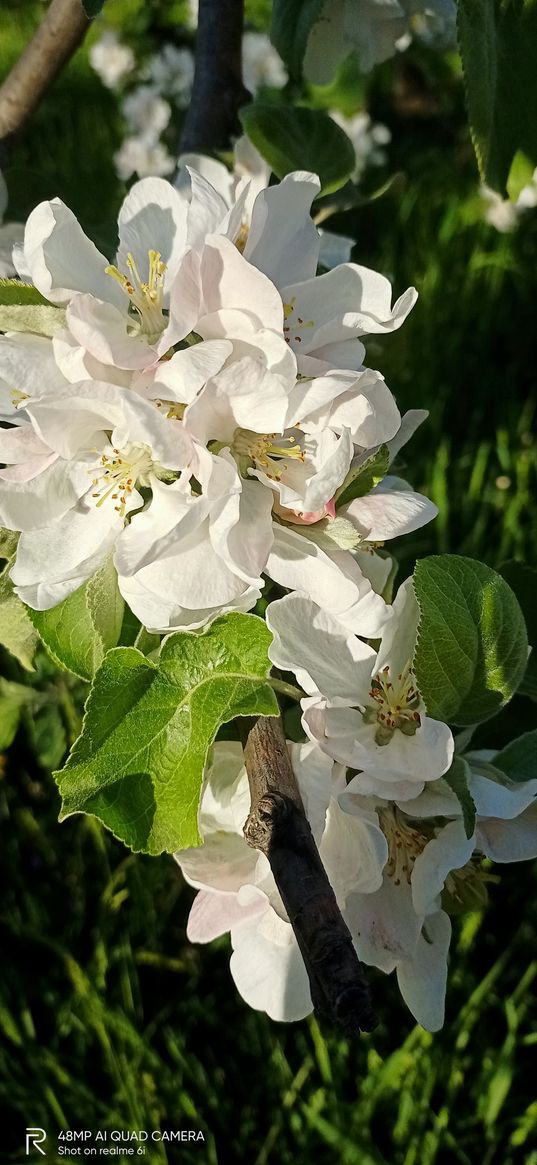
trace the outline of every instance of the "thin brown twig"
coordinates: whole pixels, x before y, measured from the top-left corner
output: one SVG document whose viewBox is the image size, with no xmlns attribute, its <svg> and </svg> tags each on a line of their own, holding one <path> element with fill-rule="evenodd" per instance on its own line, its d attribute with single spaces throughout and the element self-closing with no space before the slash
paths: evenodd
<svg viewBox="0 0 537 1165">
<path fill-rule="evenodd" d="M 376 1022 L 362 965 L 357 956 L 350 933 L 343 919 L 311 832 L 292 767 L 280 717 L 260 717 L 256 721 L 244 721 L 243 736 L 245 763 L 251 791 L 251 809 L 244 828 L 244 835 L 248 844 L 264 853 L 268 860 L 300 949 L 308 975 L 314 1008 L 349 1035 L 372 1030 Z"/>
<path fill-rule="evenodd" d="M 90 23 L 80 0 L 52 0 L 33 36 L 0 88 L 0 141 L 4 142 L 22 129 L 60 71 L 70 58 L 83 39 Z"/>
</svg>

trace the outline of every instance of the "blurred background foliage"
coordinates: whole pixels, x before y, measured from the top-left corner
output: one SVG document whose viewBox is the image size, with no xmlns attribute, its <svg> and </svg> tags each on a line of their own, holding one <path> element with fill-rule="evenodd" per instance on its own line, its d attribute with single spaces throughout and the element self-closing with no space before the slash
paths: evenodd
<svg viewBox="0 0 537 1165">
<path fill-rule="evenodd" d="M 24 709 L 21 729 L 0 763 L 3 879 L 0 922 L 5 961 L 0 994 L 0 1096 L 11 1115 L 2 1127 L 1 1162 L 24 1161 L 23 1128 L 202 1128 L 205 1144 L 150 1147 L 146 1161 L 270 1164 L 341 1161 L 345 1165 L 536 1165 L 537 1104 L 534 1089 L 537 879 L 528 864 L 506 868 L 487 909 L 466 916 L 457 924 L 452 950 L 446 1027 L 434 1037 L 413 1026 L 392 978 L 371 974 L 381 1024 L 374 1034 L 350 1045 L 311 1020 L 284 1028 L 245 1008 L 229 977 L 227 939 L 203 948 L 188 946 L 184 932 L 191 896 L 171 858 L 134 857 L 89 818 L 57 823 L 59 799 L 50 773 L 77 732 L 85 687 L 40 657 L 32 681 L 43 698 Z M 436 522 L 402 541 L 398 551 L 404 575 L 418 555 L 450 551 L 477 557 L 495 566 L 513 557 L 537 565 L 535 421 L 537 211 L 526 214 L 513 234 L 500 234 L 485 221 L 464 111 L 458 58 L 415 46 L 364 80 L 346 65 L 330 87 L 288 90 L 287 97 L 350 115 L 364 104 L 393 134 L 386 166 L 364 179 L 362 205 L 331 216 L 329 228 L 358 239 L 353 257 L 390 275 L 397 294 L 413 282 L 421 297 L 403 331 L 368 344 L 368 363 L 382 369 L 402 408 L 429 408 L 430 418 L 404 452 L 404 474 L 440 506 Z M 116 98 L 90 69 L 86 45 L 76 55 L 11 153 L 5 172 L 10 194 L 9 218 L 23 218 L 39 200 L 60 195 L 102 247 L 113 250 L 115 215 L 125 191 L 110 162 L 125 133 Z M 105 21 L 143 56 L 165 42 L 193 44 L 185 3 L 168 0 L 108 0 Z M 7 73 L 43 12 L 40 1 L 3 0 L 0 75 Z M 499 746 L 522 727 L 535 728 L 535 705 L 519 697 L 476 741 Z M 248 27 L 264 29 L 271 17 L 268 0 L 246 2 Z M 10 682 L 24 683 L 28 675 L 4 652 L 0 671 Z M 176 123 L 168 129 L 170 150 L 181 130 Z M 90 31 L 89 44 L 100 34 L 102 23 Z"/>
</svg>

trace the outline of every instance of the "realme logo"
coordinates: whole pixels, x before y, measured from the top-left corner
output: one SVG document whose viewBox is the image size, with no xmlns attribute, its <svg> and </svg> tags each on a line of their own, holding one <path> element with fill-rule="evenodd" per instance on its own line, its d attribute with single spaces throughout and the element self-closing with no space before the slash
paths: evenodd
<svg viewBox="0 0 537 1165">
<path fill-rule="evenodd" d="M 42 1155 L 46 1156 L 45 1150 L 39 1146 L 46 1140 L 46 1134 L 45 1130 L 38 1128 L 26 1128 L 26 1155 L 28 1156 L 30 1152 L 30 1147 L 34 1148 Z"/>
</svg>

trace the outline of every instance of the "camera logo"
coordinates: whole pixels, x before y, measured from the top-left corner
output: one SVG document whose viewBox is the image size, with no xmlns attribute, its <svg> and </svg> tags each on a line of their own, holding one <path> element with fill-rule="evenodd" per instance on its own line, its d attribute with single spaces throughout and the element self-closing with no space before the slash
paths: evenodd
<svg viewBox="0 0 537 1165">
<path fill-rule="evenodd" d="M 47 1135 L 44 1129 L 36 1128 L 26 1128 L 26 1156 L 28 1156 L 30 1152 L 30 1147 L 32 1147 L 38 1151 L 42 1155 L 46 1156 L 45 1150 L 39 1146 L 46 1140 Z"/>
</svg>

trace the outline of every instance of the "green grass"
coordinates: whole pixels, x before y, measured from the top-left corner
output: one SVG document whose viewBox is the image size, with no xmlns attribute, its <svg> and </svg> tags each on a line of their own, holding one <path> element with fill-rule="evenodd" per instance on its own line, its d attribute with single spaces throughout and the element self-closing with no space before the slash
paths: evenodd
<svg viewBox="0 0 537 1165">
<path fill-rule="evenodd" d="M 537 1108 L 534 1091 L 537 882 L 528 864 L 506 868 L 486 910 L 458 922 L 452 949 L 446 1028 L 434 1037 L 415 1027 L 400 1000 L 394 978 L 371 975 L 381 1024 L 373 1035 L 350 1044 L 311 1021 L 289 1026 L 276 1025 L 242 1005 L 229 976 L 227 940 L 205 948 L 188 946 L 184 932 L 191 895 L 172 860 L 133 857 L 89 818 L 57 823 L 58 796 L 43 757 L 43 728 L 33 735 L 26 726 L 9 752 L 0 786 L 3 831 L 0 924 L 6 959 L 0 990 L 0 1098 L 12 1116 L 2 1127 L 0 1163 L 24 1161 L 24 1127 L 109 1129 L 202 1128 L 205 1146 L 151 1147 L 150 1162 L 267 1165 L 337 1162 L 354 1165 L 536 1165 Z M 400 333 L 368 345 L 370 363 L 382 368 L 402 407 L 428 407 L 431 418 L 404 453 L 402 473 L 438 503 L 439 519 L 399 545 L 402 573 L 410 571 L 415 555 L 455 550 L 497 564 L 514 557 L 536 564 L 537 524 L 535 434 L 535 272 L 537 268 L 537 213 L 528 216 L 515 236 L 500 236 L 480 219 L 473 159 L 466 136 L 456 71 L 417 53 L 410 68 L 389 64 L 373 85 L 373 110 L 393 128 L 392 167 L 402 175 L 388 194 L 333 222 L 359 239 L 356 259 L 391 274 L 398 294 L 411 282 L 421 291 L 418 305 Z M 25 214 L 38 199 L 60 194 L 101 244 L 112 247 L 114 216 L 123 193 L 109 162 L 123 132 L 113 97 L 93 78 L 82 49 L 52 91 L 6 165 L 13 217 Z M 128 14 L 127 37 L 155 44 L 174 6 L 129 0 L 108 0 L 112 23 Z M 0 67 L 6 68 L 20 49 L 40 5 L 7 4 Z M 498 746 L 521 727 L 535 727 L 535 706 L 520 698 L 480 735 Z M 61 684 L 51 754 L 73 730 L 72 691 Z M 421 76 L 429 106 L 410 114 L 399 94 Z M 21 680 L 18 666 L 4 658 L 3 673 Z M 266 4 L 258 4 L 249 19 L 261 24 Z M 39 680 L 49 686 L 55 681 L 44 667 Z"/>
</svg>

